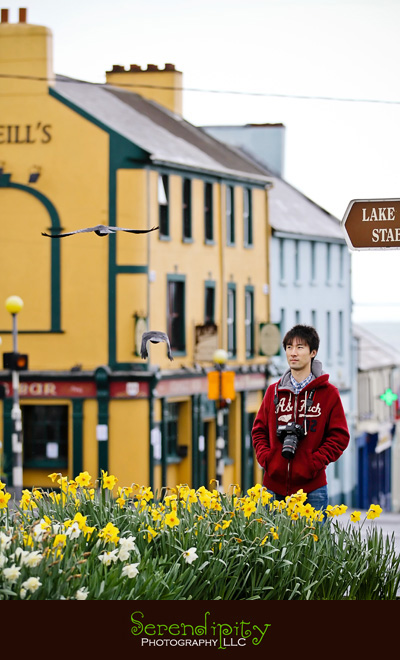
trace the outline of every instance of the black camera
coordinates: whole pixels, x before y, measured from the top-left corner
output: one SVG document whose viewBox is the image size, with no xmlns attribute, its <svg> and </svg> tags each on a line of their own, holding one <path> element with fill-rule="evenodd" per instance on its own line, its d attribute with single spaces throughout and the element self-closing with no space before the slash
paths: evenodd
<svg viewBox="0 0 400 660">
<path fill-rule="evenodd" d="M 282 452 L 282 456 L 288 460 L 292 459 L 296 452 L 299 441 L 304 437 L 305 433 L 303 427 L 298 424 L 291 422 L 284 426 L 278 426 L 277 431 L 277 436 L 280 441 L 283 442 Z"/>
</svg>

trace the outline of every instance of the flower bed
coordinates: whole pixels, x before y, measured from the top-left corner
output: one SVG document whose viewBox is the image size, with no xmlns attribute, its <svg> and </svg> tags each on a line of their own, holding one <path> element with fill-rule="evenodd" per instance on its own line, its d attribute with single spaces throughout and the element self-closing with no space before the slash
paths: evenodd
<svg viewBox="0 0 400 660">
<path fill-rule="evenodd" d="M 325 512 L 315 511 L 306 501 L 306 495 L 301 491 L 282 502 L 275 501 L 259 483 L 242 494 L 238 485 L 233 485 L 225 495 L 202 486 L 196 490 L 184 484 L 162 490 L 161 497 L 155 498 L 150 488 L 135 484 L 129 487 L 117 487 L 117 479 L 104 471 L 96 488 L 88 472 L 82 472 L 73 481 L 59 474 L 49 475 L 53 485 L 49 491 L 40 489 L 24 490 L 20 502 L 11 506 L 10 495 L 0 481 L 0 599 L 153 600 L 237 600 L 241 599 L 282 600 L 395 599 L 400 583 L 400 557 L 395 553 L 394 539 L 383 536 L 381 530 L 368 528 L 363 538 L 360 514 L 355 511 L 346 527 L 337 523 L 334 519 L 346 511 L 346 506 L 329 507 Z M 365 518 L 372 519 L 380 515 L 380 507 L 372 504 Z"/>
</svg>

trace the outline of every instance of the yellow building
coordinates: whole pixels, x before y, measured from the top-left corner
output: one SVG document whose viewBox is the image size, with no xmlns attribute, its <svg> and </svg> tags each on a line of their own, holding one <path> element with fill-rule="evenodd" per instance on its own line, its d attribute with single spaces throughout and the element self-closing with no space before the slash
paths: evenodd
<svg viewBox="0 0 400 660">
<path fill-rule="evenodd" d="M 224 410 L 224 489 L 236 482 L 247 488 L 260 478 L 250 441 L 251 424 L 265 389 L 266 356 L 260 352 L 259 327 L 269 321 L 268 276 L 268 176 L 251 161 L 185 121 L 181 115 L 182 76 L 173 65 L 123 68 L 115 65 L 102 86 L 54 75 L 52 63 L 52 34 L 48 28 L 27 23 L 23 10 L 18 23 L 10 23 L 4 9 L 0 26 L 0 191 L 1 255 L 0 302 L 15 294 L 25 303 L 18 315 L 18 350 L 29 355 L 29 369 L 20 373 L 19 392 L 23 423 L 23 486 L 49 486 L 48 473 L 60 472 L 72 478 L 84 469 L 97 478 L 103 468 L 118 477 L 120 485 L 145 484 L 157 490 L 183 482 L 197 488 L 216 476 L 216 402 L 209 398 L 208 372 L 213 371 L 214 349 L 225 348 L 229 357 L 225 370 L 233 372 L 235 393 Z M 0 379 L 4 387 L 2 437 L 2 472 L 12 486 L 12 383 L 10 370 L 2 369 Z M 134 230 L 159 229 L 138 235 L 121 231 L 101 237 L 90 231 L 56 239 L 41 235 L 63 233 L 101 224 Z M 144 330 L 164 331 L 170 339 L 173 361 L 168 360 L 166 343 L 148 344 L 148 358 L 139 353 Z M 4 353 L 12 352 L 12 320 L 3 303 L 0 307 L 0 333 Z"/>
</svg>

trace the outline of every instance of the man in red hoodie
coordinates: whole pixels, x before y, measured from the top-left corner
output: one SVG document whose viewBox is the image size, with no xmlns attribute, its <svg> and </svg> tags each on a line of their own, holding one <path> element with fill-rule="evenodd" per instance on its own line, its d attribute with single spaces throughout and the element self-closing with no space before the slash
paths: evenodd
<svg viewBox="0 0 400 660">
<path fill-rule="evenodd" d="M 252 440 L 258 463 L 265 469 L 263 484 L 277 499 L 283 499 L 301 489 L 307 494 L 307 501 L 317 510 L 324 511 L 328 505 L 328 494 L 326 474 L 326 466 L 340 457 L 348 445 L 350 438 L 347 423 L 338 389 L 329 382 L 329 375 L 322 372 L 321 362 L 315 359 L 319 346 L 319 337 L 313 326 L 297 325 L 286 333 L 283 342 L 289 367 L 280 380 L 268 387 L 253 425 Z"/>
</svg>

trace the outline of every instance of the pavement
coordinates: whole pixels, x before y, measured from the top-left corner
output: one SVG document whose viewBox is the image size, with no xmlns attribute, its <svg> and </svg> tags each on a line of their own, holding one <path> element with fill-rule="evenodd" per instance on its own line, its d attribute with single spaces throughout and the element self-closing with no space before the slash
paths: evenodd
<svg viewBox="0 0 400 660">
<path fill-rule="evenodd" d="M 361 510 L 361 516 L 360 521 L 357 525 L 361 524 L 364 519 L 365 521 L 362 528 L 363 537 L 366 535 L 368 528 L 378 528 L 382 529 L 383 535 L 390 538 L 393 536 L 396 552 L 400 554 L 400 513 L 388 512 L 382 512 L 379 517 L 372 520 L 365 520 L 367 510 Z M 335 518 L 341 525 L 345 525 L 350 522 L 350 515 L 355 509 L 348 508 L 345 514 Z"/>
</svg>

